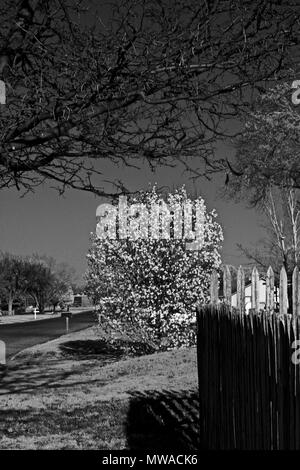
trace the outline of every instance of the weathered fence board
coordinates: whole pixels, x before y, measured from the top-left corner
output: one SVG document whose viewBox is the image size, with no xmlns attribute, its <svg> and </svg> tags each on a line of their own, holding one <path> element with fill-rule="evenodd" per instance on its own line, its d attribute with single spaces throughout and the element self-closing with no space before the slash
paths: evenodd
<svg viewBox="0 0 300 470">
<path fill-rule="evenodd" d="M 287 288 L 287 275 L 286 271 L 284 267 L 282 267 L 280 273 L 280 279 L 279 298 L 280 310 L 280 314 L 286 314 L 287 312 L 288 303 Z"/>
<path fill-rule="evenodd" d="M 238 269 L 237 276 L 237 307 L 241 313 L 244 313 L 245 309 L 245 274 L 243 269 L 241 265 Z"/>
<path fill-rule="evenodd" d="M 259 310 L 259 274 L 256 267 L 254 267 L 252 271 L 251 280 L 251 299 L 252 307 L 257 313 Z"/>
<path fill-rule="evenodd" d="M 228 265 L 227 264 L 224 268 L 223 277 L 223 287 L 224 297 L 225 303 L 231 306 L 232 290 L 231 276 L 230 269 Z"/>
<path fill-rule="evenodd" d="M 269 311 L 273 311 L 274 307 L 274 272 L 271 266 L 270 266 L 267 271 L 266 280 L 266 310 Z"/>
<path fill-rule="evenodd" d="M 292 361 L 294 339 L 300 339 L 300 317 L 287 315 L 280 317 L 268 313 L 264 314 L 243 315 L 223 304 L 201 306 L 197 313 L 198 335 L 198 358 L 201 442 L 201 448 L 205 449 L 300 450 L 300 365 Z"/>
</svg>

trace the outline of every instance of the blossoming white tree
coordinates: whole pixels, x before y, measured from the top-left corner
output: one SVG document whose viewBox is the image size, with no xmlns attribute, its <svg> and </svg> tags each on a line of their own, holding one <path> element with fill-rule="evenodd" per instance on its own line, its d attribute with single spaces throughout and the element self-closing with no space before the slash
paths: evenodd
<svg viewBox="0 0 300 470">
<path fill-rule="evenodd" d="M 196 303 L 207 301 L 210 273 L 221 265 L 220 246 L 223 239 L 222 230 L 216 219 L 215 211 L 207 212 L 203 199 L 199 197 L 192 202 L 194 207 L 201 204 L 204 209 L 203 243 L 199 250 L 187 250 L 185 239 L 172 237 L 172 222 L 170 229 L 170 239 L 139 238 L 135 239 L 112 239 L 108 237 L 100 239 L 92 234 L 92 246 L 87 256 L 88 268 L 86 275 L 88 293 L 98 303 L 108 292 L 118 302 L 117 317 L 137 326 L 160 347 L 171 347 L 190 344 L 195 338 L 191 325 L 195 320 Z M 160 197 L 155 187 L 132 198 L 131 203 L 144 203 L 149 210 L 152 203 L 159 203 Z M 183 206 L 189 199 L 184 187 L 170 194 L 164 199 L 168 207 Z M 109 310 L 108 315 L 116 316 L 116 311 Z M 149 223 L 155 223 L 150 219 Z"/>
</svg>

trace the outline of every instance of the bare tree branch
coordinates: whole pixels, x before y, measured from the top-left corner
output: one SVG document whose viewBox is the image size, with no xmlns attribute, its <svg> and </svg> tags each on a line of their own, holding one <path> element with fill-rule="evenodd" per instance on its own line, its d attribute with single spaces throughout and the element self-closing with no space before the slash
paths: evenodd
<svg viewBox="0 0 300 470">
<path fill-rule="evenodd" d="M 254 94 L 272 80 L 289 77 L 299 39 L 300 7 L 287 1 L 231 0 L 173 2 L 150 0 L 115 1 L 109 5 L 101 2 L 101 22 L 91 1 L 85 0 L 23 0 L 14 5 L 9 0 L 2 0 L 0 8 L 1 19 L 0 46 L 0 77 L 7 84 L 7 103 L 0 108 L 0 188 L 16 187 L 25 194 L 46 181 L 52 181 L 62 191 L 69 187 L 100 194 L 117 195 L 125 190 L 124 185 L 112 180 L 109 186 L 103 171 L 103 161 L 116 165 L 137 168 L 147 162 L 152 169 L 159 165 L 174 165 L 183 162 L 185 170 L 192 169 L 194 178 L 229 168 L 225 158 L 215 159 L 212 142 L 232 134 L 225 129 L 225 123 L 237 116 L 240 109 L 248 106 Z M 199 168 L 195 169 L 193 162 L 196 158 Z"/>
</svg>

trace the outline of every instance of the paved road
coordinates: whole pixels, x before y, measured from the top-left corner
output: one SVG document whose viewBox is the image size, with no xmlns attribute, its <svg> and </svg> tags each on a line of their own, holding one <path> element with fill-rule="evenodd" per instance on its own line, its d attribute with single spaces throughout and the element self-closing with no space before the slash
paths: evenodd
<svg viewBox="0 0 300 470">
<path fill-rule="evenodd" d="M 35 321 L 17 324 L 4 325 L 0 325 L 0 339 L 6 343 L 6 359 L 10 358 L 18 352 L 28 347 L 54 339 L 64 334 L 66 322 L 64 318 L 58 316 L 49 320 Z M 85 311 L 87 312 L 78 313 L 69 320 L 69 332 L 81 330 L 93 325 L 94 323 L 93 311 Z"/>
</svg>

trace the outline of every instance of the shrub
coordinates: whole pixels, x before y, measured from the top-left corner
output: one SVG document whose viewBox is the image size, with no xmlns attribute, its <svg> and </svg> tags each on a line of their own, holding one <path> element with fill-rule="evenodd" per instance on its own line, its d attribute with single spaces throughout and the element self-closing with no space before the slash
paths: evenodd
<svg viewBox="0 0 300 470">
<path fill-rule="evenodd" d="M 105 292 L 109 292 L 114 304 L 107 308 L 107 313 L 116 321 L 121 321 L 140 329 L 152 342 L 162 349 L 189 345 L 194 342 L 194 331 L 191 327 L 195 321 L 196 303 L 207 301 L 210 273 L 220 266 L 220 245 L 223 238 L 221 227 L 216 221 L 216 212 L 207 212 L 203 199 L 199 197 L 192 202 L 183 188 L 167 195 L 166 202 L 170 208 L 176 203 L 182 205 L 190 200 L 194 207 L 200 206 L 204 209 L 203 229 L 203 244 L 199 250 L 187 250 L 185 239 L 153 239 L 149 238 L 125 239 L 98 238 L 92 234 L 92 246 L 87 256 L 88 268 L 86 275 L 88 292 L 98 303 Z M 150 211 L 151 204 L 161 201 L 155 187 L 150 191 L 144 192 L 131 199 L 130 203 L 144 203 Z"/>
</svg>

